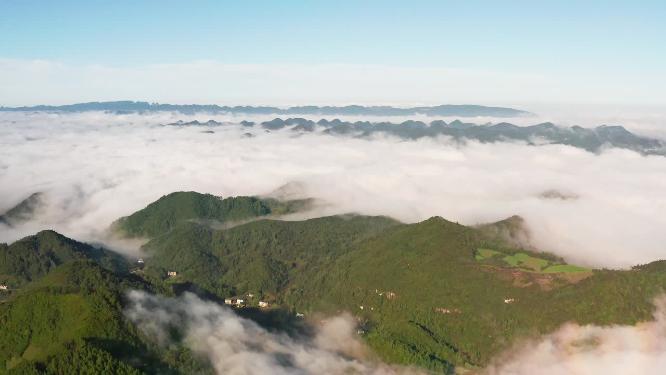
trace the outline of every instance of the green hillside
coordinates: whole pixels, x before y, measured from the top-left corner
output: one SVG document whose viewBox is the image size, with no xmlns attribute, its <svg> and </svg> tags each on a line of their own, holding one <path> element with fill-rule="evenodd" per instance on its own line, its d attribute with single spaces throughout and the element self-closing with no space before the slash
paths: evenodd
<svg viewBox="0 0 666 375">
<path fill-rule="evenodd" d="M 145 339 L 135 326 L 128 322 L 123 313 L 126 291 L 136 289 L 154 292 L 160 291 L 135 276 L 119 276 L 91 261 L 75 260 L 64 264 L 53 269 L 43 277 L 26 285 L 9 299 L 0 303 L 0 323 L 3 328 L 0 332 L 0 373 L 29 374 L 104 374 L 108 373 L 119 374 L 213 374 L 209 364 L 197 358 L 188 350 L 180 346 L 161 348 Z"/>
<path fill-rule="evenodd" d="M 140 344 L 134 332 L 134 328 L 124 321 L 121 311 L 121 292 L 127 288 L 142 288 L 141 283 L 126 281 L 105 270 L 93 263 L 85 261 L 74 261 L 57 268 L 43 278 L 26 286 L 10 300 L 0 305 L 0 321 L 3 328 L 0 332 L 0 369 L 11 369 L 20 365 L 24 362 L 35 362 L 48 363 L 51 357 L 67 350 L 67 345 L 71 345 L 84 351 L 109 351 L 117 355 L 129 354 Z"/>
<path fill-rule="evenodd" d="M 352 215 L 346 216 L 326 217 L 301 221 L 258 220 L 225 230 L 214 230 L 207 226 L 191 222 L 183 223 L 168 233 L 147 243 L 144 248 L 148 255 L 144 272 L 154 278 L 165 279 L 169 270 L 179 273 L 177 277 L 169 279 L 169 283 L 191 282 L 221 297 L 250 292 L 274 296 L 283 291 L 287 285 L 295 280 L 306 280 L 319 272 L 326 272 L 337 257 L 353 248 L 356 243 L 399 223 L 386 217 L 368 217 Z"/>
<path fill-rule="evenodd" d="M 262 199 L 255 197 L 236 197 L 222 198 L 209 194 L 204 194 L 193 192 L 175 192 L 162 197 L 145 208 L 115 222 L 113 228 L 125 235 L 131 237 L 154 237 L 165 233 L 182 223 L 195 220 L 201 222 L 212 222 L 216 224 L 239 222 L 270 215 L 281 215 L 304 209 L 309 204 L 309 200 L 297 200 L 284 202 L 273 199 Z"/>
<path fill-rule="evenodd" d="M 510 345 L 516 338 L 551 331 L 570 319 L 584 323 L 609 324 L 631 324 L 652 318 L 652 298 L 666 288 L 666 274 L 662 269 L 648 268 L 637 271 L 611 271 L 544 273 L 527 270 L 507 264 L 499 266 L 485 264 L 475 259 L 476 248 L 489 245 L 476 230 L 458 225 L 439 218 L 433 218 L 420 223 L 391 228 L 383 235 L 367 241 L 358 249 L 343 256 L 329 273 L 320 275 L 320 281 L 303 284 L 300 290 L 293 289 L 285 299 L 301 310 L 311 311 L 345 308 L 364 318 L 368 323 L 367 341 L 383 358 L 407 364 L 415 363 L 431 368 L 446 368 L 452 365 L 470 367 L 483 366 L 496 354 Z"/>
<path fill-rule="evenodd" d="M 365 337 L 373 349 L 387 360 L 442 370 L 452 369 L 457 366 L 474 367 L 485 365 L 493 355 L 506 348 L 518 337 L 551 331 L 569 319 L 585 323 L 634 323 L 651 317 L 651 299 L 666 286 L 666 274 L 659 271 L 595 271 L 567 264 L 558 257 L 515 247 L 514 239 L 521 221 L 516 218 L 477 228 L 466 227 L 436 217 L 410 226 L 383 218 L 351 216 L 346 218 L 332 217 L 300 221 L 259 220 L 227 229 L 214 229 L 194 223 L 179 226 L 167 234 L 150 241 L 144 248 L 149 253 L 145 273 L 173 284 L 196 284 L 220 298 L 250 293 L 273 301 L 282 308 L 295 312 L 311 313 L 346 309 L 361 317 L 367 326 Z M 179 276 L 167 278 L 166 271 L 177 271 Z"/>
</svg>

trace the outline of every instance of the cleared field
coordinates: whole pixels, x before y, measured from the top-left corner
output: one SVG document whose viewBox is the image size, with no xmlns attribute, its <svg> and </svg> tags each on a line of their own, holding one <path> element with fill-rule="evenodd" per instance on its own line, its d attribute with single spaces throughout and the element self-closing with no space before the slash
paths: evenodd
<svg viewBox="0 0 666 375">
<path fill-rule="evenodd" d="M 590 270 L 586 268 L 574 265 L 564 264 L 555 264 L 549 260 L 537 257 L 521 252 L 510 255 L 499 251 L 485 248 L 478 248 L 474 258 L 481 263 L 492 258 L 499 257 L 508 267 L 517 268 L 539 273 L 578 273 L 589 272 Z"/>
<path fill-rule="evenodd" d="M 590 270 L 586 268 L 573 265 L 563 264 L 559 265 L 553 265 L 548 267 L 541 272 L 546 273 L 571 273 L 586 272 L 590 271 Z"/>
<path fill-rule="evenodd" d="M 508 265 L 515 267 L 521 267 L 535 271 L 540 271 L 551 263 L 547 260 L 531 256 L 525 253 L 515 253 L 517 254 L 505 256 L 503 259 Z"/>
<path fill-rule="evenodd" d="M 503 255 L 505 254 L 503 253 L 495 250 L 483 248 L 479 248 L 481 249 L 477 249 L 477 254 L 476 252 L 475 259 L 478 260 L 482 260 L 494 257 L 494 256 Z"/>
</svg>

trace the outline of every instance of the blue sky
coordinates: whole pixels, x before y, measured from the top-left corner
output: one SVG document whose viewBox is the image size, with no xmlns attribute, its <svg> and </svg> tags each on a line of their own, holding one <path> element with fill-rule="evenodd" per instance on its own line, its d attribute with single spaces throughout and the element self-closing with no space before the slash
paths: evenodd
<svg viewBox="0 0 666 375">
<path fill-rule="evenodd" d="M 636 87 L 610 101 L 636 95 L 663 99 L 662 83 L 666 83 L 666 47 L 666 1 L 278 1 L 56 1 L 0 0 L 0 57 L 15 64 L 40 60 L 80 69 L 96 66 L 129 70 L 149 67 L 156 64 L 188 64 L 198 61 L 211 61 L 221 65 L 310 66 L 329 64 L 407 68 L 459 69 L 505 75 L 539 76 L 556 81 L 560 78 L 571 80 L 557 98 L 582 100 L 575 85 L 615 82 L 618 88 Z M 0 91 L 0 106 L 4 95 Z"/>
</svg>

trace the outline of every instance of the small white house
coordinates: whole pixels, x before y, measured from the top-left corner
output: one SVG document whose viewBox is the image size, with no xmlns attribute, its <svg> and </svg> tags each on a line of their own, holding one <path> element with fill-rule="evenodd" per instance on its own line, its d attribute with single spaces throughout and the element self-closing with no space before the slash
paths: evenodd
<svg viewBox="0 0 666 375">
<path fill-rule="evenodd" d="M 259 307 L 262 308 L 267 308 L 269 305 L 269 303 L 265 301 L 259 301 L 258 304 Z"/>
<path fill-rule="evenodd" d="M 0 285 L 0 290 L 8 290 L 8 286 L 3 284 Z"/>
<path fill-rule="evenodd" d="M 144 264 L 144 262 L 143 258 L 139 258 L 137 261 L 138 264 Z"/>
<path fill-rule="evenodd" d="M 170 277 L 175 277 L 179 274 L 175 271 L 168 271 L 167 274 Z"/>
<path fill-rule="evenodd" d="M 515 299 L 513 298 L 505 298 L 504 301 L 505 304 L 510 304 L 515 302 Z"/>
</svg>

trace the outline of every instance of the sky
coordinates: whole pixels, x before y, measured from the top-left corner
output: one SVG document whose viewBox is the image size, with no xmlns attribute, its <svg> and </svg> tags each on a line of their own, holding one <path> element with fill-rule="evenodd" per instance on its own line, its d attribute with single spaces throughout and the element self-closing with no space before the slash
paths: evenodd
<svg viewBox="0 0 666 375">
<path fill-rule="evenodd" d="M 662 1 L 350 1 L 64 1 L 0 0 L 0 105 L 60 104 L 75 101 L 125 99 L 183 102 L 206 102 L 243 104 L 358 103 L 420 104 L 477 102 L 481 104 L 570 103 L 646 105 L 658 106 L 666 102 L 666 50 L 660 46 L 666 38 L 666 4 Z"/>
</svg>

